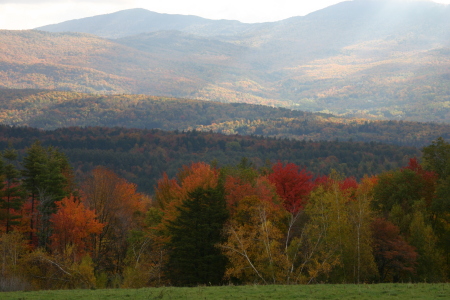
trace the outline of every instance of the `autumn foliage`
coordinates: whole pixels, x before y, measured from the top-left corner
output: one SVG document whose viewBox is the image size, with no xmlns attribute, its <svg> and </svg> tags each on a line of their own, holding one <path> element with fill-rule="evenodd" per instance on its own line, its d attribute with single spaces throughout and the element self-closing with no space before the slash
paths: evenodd
<svg viewBox="0 0 450 300">
<path fill-rule="evenodd" d="M 314 182 L 312 181 L 313 175 L 305 169 L 300 169 L 297 165 L 290 163 L 284 166 L 279 162 L 273 166 L 272 172 L 269 176 L 269 180 L 275 185 L 277 194 L 282 198 L 284 207 L 291 213 L 295 213 L 302 209 L 306 203 L 307 197 L 314 187 Z"/>
<path fill-rule="evenodd" d="M 7 193 L 6 183 L 2 195 L 2 213 L 8 215 L 9 225 L 1 227 L 0 246 L 0 275 L 20 283 L 21 287 L 40 289 L 63 288 L 128 287 L 162 286 L 166 285 L 191 286 L 202 284 L 250 283 L 269 284 L 356 283 L 420 281 L 444 282 L 449 279 L 448 246 L 450 210 L 445 202 L 449 179 L 444 172 L 436 173 L 422 166 L 417 159 L 411 159 L 406 167 L 359 179 L 344 176 L 335 170 L 321 177 L 296 164 L 279 162 L 270 167 L 258 168 L 245 158 L 235 166 L 218 167 L 200 161 L 183 166 L 172 179 L 164 172 L 156 187 L 153 198 L 138 192 L 137 187 L 108 168 L 98 167 L 84 177 L 80 184 L 75 183 L 73 174 L 62 154 L 53 149 L 44 150 L 37 143 L 30 152 L 35 156 L 28 156 L 25 175 L 10 171 L 4 179 L 14 183 L 9 187 L 22 189 L 24 196 L 14 190 L 14 199 L 26 199 L 14 203 L 14 209 L 5 209 L 11 190 Z M 427 163 L 444 164 L 441 160 L 432 161 Z M 36 243 L 36 239 L 46 242 Z"/>
<path fill-rule="evenodd" d="M 415 248 L 410 245 L 401 237 L 399 228 L 392 223 L 381 218 L 377 218 L 372 222 L 372 227 L 374 243 L 374 256 L 376 260 L 381 281 L 385 281 L 387 279 L 396 282 L 407 279 L 410 275 L 414 273 L 417 262 L 418 255 Z"/>
<path fill-rule="evenodd" d="M 102 231 L 105 225 L 97 220 L 97 216 L 94 210 L 87 209 L 81 201 L 73 196 L 69 196 L 56 203 L 58 210 L 52 217 L 51 221 L 53 224 L 53 233 L 51 237 L 51 247 L 54 252 L 64 253 L 67 247 L 73 247 L 77 249 L 73 253 L 80 258 L 85 254 L 92 254 L 93 246 L 92 241 L 95 235 L 99 235 Z"/>
</svg>

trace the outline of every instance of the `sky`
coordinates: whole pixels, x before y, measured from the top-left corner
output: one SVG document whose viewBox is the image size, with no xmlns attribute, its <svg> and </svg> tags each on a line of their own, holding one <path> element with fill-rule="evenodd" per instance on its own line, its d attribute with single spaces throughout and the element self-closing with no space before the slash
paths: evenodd
<svg viewBox="0 0 450 300">
<path fill-rule="evenodd" d="M 160 13 L 194 15 L 210 19 L 220 19 L 237 20 L 247 23 L 269 22 L 281 20 L 294 16 L 303 16 L 309 13 L 345 0 L 228 0 L 224 1 L 210 0 L 0 0 L 0 29 L 16 30 L 23 29 L 29 29 L 70 20 L 110 13 L 131 8 L 141 8 Z M 435 2 L 450 4 L 450 0 L 436 0 Z"/>
</svg>

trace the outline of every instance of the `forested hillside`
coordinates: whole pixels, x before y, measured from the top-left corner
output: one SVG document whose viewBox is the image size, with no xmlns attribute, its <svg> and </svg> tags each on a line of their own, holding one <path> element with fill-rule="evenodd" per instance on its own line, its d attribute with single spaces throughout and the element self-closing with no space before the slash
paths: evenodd
<svg viewBox="0 0 450 300">
<path fill-rule="evenodd" d="M 3 108 L 0 114 L 0 123 L 8 125 L 29 126 L 44 129 L 53 129 L 72 126 L 93 126 L 139 128 L 146 129 L 157 128 L 165 130 L 185 130 L 210 131 L 228 134 L 254 135 L 303 140 L 325 141 L 348 140 L 367 142 L 380 142 L 408 146 L 423 147 L 438 137 L 450 138 L 450 125 L 435 123 L 424 123 L 401 121 L 371 121 L 366 119 L 337 117 L 331 115 L 257 105 L 235 103 L 231 104 L 194 100 L 140 95 L 101 95 L 39 90 L 16 90 L 0 89 L 0 100 Z"/>
<path fill-rule="evenodd" d="M 420 156 L 419 149 L 411 147 L 402 147 L 378 143 L 326 141 L 318 142 L 233 135 L 227 135 L 194 131 L 182 132 L 172 132 L 157 130 L 93 127 L 75 127 L 46 131 L 25 127 L 0 126 L 0 149 L 6 149 L 10 143 L 20 154 L 36 140 L 40 140 L 43 146 L 53 146 L 66 154 L 78 177 L 100 165 L 110 168 L 128 180 L 138 184 L 139 190 L 151 193 L 159 177 L 165 172 L 172 177 L 184 165 L 199 161 L 210 163 L 215 163 L 219 166 L 238 164 L 244 156 L 256 166 L 261 167 L 280 161 L 297 163 L 320 175 L 326 174 L 334 169 L 346 175 L 360 178 L 366 174 L 372 175 L 404 165 L 410 157 Z"/>
<path fill-rule="evenodd" d="M 211 101 L 259 104 L 373 119 L 450 122 L 449 64 L 450 8 L 427 1 L 376 1 L 358 0 L 344 2 L 302 17 L 296 17 L 274 23 L 246 24 L 229 21 L 215 21 L 186 16 L 161 15 L 141 10 L 133 10 L 120 13 L 89 18 L 52 26 L 52 30 L 65 32 L 23 31 L 0 31 L 0 87 L 13 88 L 43 88 L 107 94 L 125 93 L 187 98 Z M 119 39 L 107 39 L 77 31 L 85 31 L 109 37 L 117 27 L 123 28 Z"/>
</svg>

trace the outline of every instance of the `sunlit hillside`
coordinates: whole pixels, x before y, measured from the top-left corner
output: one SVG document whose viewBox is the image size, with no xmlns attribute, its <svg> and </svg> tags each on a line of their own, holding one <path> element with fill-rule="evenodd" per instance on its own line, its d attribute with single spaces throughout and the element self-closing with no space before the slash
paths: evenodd
<svg viewBox="0 0 450 300">
<path fill-rule="evenodd" d="M 359 0 L 340 3 L 302 17 L 296 17 L 274 23 L 246 24 L 230 21 L 215 21 L 192 17 L 158 14 L 142 10 L 132 10 L 57 24 L 39 29 L 53 31 L 0 31 L 0 88 L 42 88 L 106 94 L 142 94 L 205 100 L 209 101 L 259 104 L 371 119 L 389 119 L 393 120 L 450 122 L 450 7 L 426 1 L 375 1 Z M 119 36 L 111 35 L 120 23 L 124 26 Z M 84 31 L 89 33 L 72 33 L 77 31 Z"/>
</svg>

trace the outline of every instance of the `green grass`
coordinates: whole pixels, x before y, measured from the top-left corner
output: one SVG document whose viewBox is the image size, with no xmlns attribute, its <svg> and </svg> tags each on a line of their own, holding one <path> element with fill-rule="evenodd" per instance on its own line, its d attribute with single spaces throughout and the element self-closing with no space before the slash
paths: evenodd
<svg viewBox="0 0 450 300">
<path fill-rule="evenodd" d="M 54 300 L 66 300 L 70 299 L 85 300 L 109 300 L 118 299 L 122 300 L 133 299 L 228 299 L 232 300 L 259 299 L 409 299 L 450 299 L 450 284 L 446 284 L 386 284 L 364 285 L 298 285 L 284 286 L 276 285 L 262 286 L 258 285 L 252 286 L 195 287 L 191 288 L 177 288 L 173 287 L 130 289 L 84 290 L 43 291 L 29 292 L 12 292 L 0 293 L 0 300 L 33 300 L 37 299 Z"/>
</svg>

